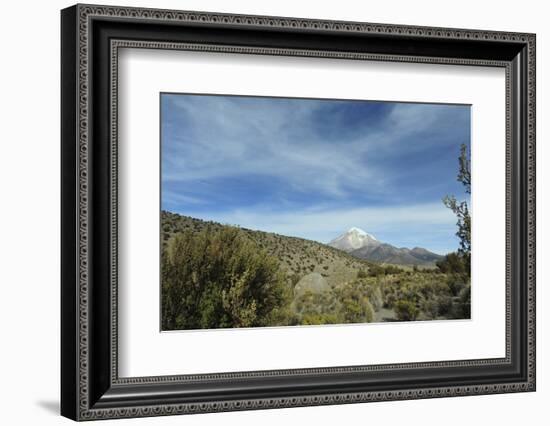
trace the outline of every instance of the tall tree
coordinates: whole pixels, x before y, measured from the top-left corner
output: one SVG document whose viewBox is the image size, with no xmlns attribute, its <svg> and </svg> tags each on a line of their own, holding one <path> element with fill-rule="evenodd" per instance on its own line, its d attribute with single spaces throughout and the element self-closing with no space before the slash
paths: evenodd
<svg viewBox="0 0 550 426">
<path fill-rule="evenodd" d="M 458 230 L 456 234 L 460 240 L 460 244 L 458 252 L 464 259 L 469 271 L 471 248 L 471 217 L 467 201 L 458 201 L 454 195 L 448 195 L 443 198 L 443 202 L 448 208 L 452 210 L 457 217 L 457 222 Z M 471 172 L 469 154 L 466 144 L 461 144 L 460 153 L 458 160 L 459 164 L 459 170 L 457 176 L 457 181 L 461 182 L 465 188 L 466 194 L 471 194 Z"/>
</svg>

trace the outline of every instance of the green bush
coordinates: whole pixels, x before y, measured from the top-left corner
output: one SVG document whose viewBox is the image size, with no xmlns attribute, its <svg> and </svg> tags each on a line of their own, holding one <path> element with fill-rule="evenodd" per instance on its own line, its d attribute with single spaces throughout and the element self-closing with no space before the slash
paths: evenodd
<svg viewBox="0 0 550 426">
<path fill-rule="evenodd" d="M 373 264 L 369 266 L 369 276 L 372 277 L 376 277 L 384 275 L 400 274 L 404 273 L 404 270 L 398 267 L 391 265 L 387 265 Z"/>
<path fill-rule="evenodd" d="M 295 298 L 292 304 L 292 309 L 295 314 L 295 324 L 305 325 L 320 324 L 347 323 L 372 322 L 374 317 L 374 309 L 369 299 L 368 293 L 361 282 L 354 281 L 344 283 L 330 291 L 326 291 L 319 293 L 308 291 Z M 372 289 L 373 294 L 376 294 L 376 290 Z"/>
<path fill-rule="evenodd" d="M 357 273 L 357 278 L 360 279 L 367 278 L 368 275 L 367 274 L 363 269 L 360 269 Z"/>
<path fill-rule="evenodd" d="M 372 322 L 374 315 L 374 310 L 365 291 L 364 287 L 355 282 L 350 282 L 341 286 L 335 290 L 336 297 L 340 306 L 340 315 L 342 323 Z"/>
<path fill-rule="evenodd" d="M 469 274 L 469 263 L 465 256 L 462 256 L 458 253 L 455 252 L 447 254 L 442 260 L 436 262 L 436 265 L 442 273 L 447 273 L 463 274 L 465 273 Z"/>
<path fill-rule="evenodd" d="M 309 314 L 326 314 L 333 313 L 336 309 L 336 301 L 333 296 L 332 292 L 327 292 L 315 293 L 308 289 L 294 299 L 293 306 L 294 311 L 301 316 Z"/>
<path fill-rule="evenodd" d="M 454 304 L 453 309 L 453 314 L 455 318 L 471 318 L 471 300 L 470 302 L 471 294 L 471 287 L 469 284 L 463 288 L 460 292 Z"/>
<path fill-rule="evenodd" d="M 208 226 L 198 232 L 185 231 L 172 236 L 162 254 L 161 274 L 162 278 L 162 326 L 163 330 L 233 327 L 249 327 L 271 325 L 283 325 L 287 322 L 290 289 L 276 259 L 262 250 L 238 228 L 226 227 L 216 230 Z"/>
<path fill-rule="evenodd" d="M 371 277 L 377 277 L 384 274 L 384 267 L 383 267 L 380 265 L 374 264 L 369 267 L 369 274 L 367 274 Z"/>
<path fill-rule="evenodd" d="M 417 319 L 420 310 L 416 307 L 415 303 L 409 300 L 399 300 L 394 304 L 394 309 L 398 320 L 405 321 L 413 321 Z"/>
<path fill-rule="evenodd" d="M 366 294 L 374 309 L 377 310 L 381 309 L 384 304 L 382 293 L 379 286 L 373 285 L 369 285 L 371 286 L 366 287 Z"/>
<path fill-rule="evenodd" d="M 422 311 L 427 319 L 436 319 L 439 315 L 439 305 L 437 300 L 435 299 L 425 299 L 422 303 Z"/>
<path fill-rule="evenodd" d="M 302 316 L 300 323 L 300 325 L 315 325 L 334 324 L 338 324 L 340 321 L 336 314 L 325 314 L 307 313 Z"/>
<path fill-rule="evenodd" d="M 437 298 L 436 303 L 437 301 L 438 313 L 439 315 L 445 317 L 452 317 L 453 304 L 453 300 L 452 296 L 448 295 L 441 295 Z"/>
</svg>

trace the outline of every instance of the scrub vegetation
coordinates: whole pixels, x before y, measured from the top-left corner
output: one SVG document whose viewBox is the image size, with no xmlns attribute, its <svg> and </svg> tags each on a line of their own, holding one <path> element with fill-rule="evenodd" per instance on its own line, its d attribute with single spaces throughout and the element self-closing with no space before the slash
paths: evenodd
<svg viewBox="0 0 550 426">
<path fill-rule="evenodd" d="M 459 243 L 458 250 L 445 256 L 430 267 L 380 263 L 357 258 L 344 251 L 318 242 L 211 222 L 163 211 L 161 215 L 161 234 L 162 330 L 171 330 L 307 325 L 458 319 L 470 319 L 470 254 L 471 246 L 470 225 L 471 221 L 467 201 L 458 201 L 452 194 L 443 197 L 443 203 L 456 214 Z M 465 145 L 460 151 L 458 179 L 470 194 L 470 168 Z"/>
</svg>

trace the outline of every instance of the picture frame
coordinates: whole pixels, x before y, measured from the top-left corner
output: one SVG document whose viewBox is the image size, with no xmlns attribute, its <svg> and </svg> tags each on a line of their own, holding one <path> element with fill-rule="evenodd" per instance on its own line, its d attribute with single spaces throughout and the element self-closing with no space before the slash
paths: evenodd
<svg viewBox="0 0 550 426">
<path fill-rule="evenodd" d="M 61 136 L 62 251 L 61 280 L 61 415 L 74 420 L 86 420 L 306 406 L 535 391 L 535 52 L 536 38 L 534 34 L 258 16 L 87 5 L 78 4 L 61 11 L 61 99 L 62 103 Z M 505 357 L 364 365 L 327 365 L 320 368 L 285 369 L 139 377 L 119 377 L 118 282 L 118 215 L 117 89 L 123 76 L 117 74 L 117 56 L 120 48 L 208 51 L 281 57 L 291 55 L 316 58 L 495 67 L 506 70 L 506 230 L 506 333 Z"/>
</svg>

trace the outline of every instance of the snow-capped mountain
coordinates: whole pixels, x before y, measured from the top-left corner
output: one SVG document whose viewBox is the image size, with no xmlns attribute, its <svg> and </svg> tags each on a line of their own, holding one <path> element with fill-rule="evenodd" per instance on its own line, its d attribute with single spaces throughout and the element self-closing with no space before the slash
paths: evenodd
<svg viewBox="0 0 550 426">
<path fill-rule="evenodd" d="M 380 244 L 376 238 L 373 235 L 369 234 L 361 229 L 356 227 L 352 227 L 347 231 L 343 234 L 329 242 L 328 245 L 339 249 L 347 252 L 351 252 L 360 248 L 367 246 L 374 246 Z"/>
<path fill-rule="evenodd" d="M 434 265 L 436 261 L 444 257 L 422 248 L 416 247 L 412 249 L 396 247 L 378 240 L 372 235 L 356 227 L 352 227 L 343 234 L 328 243 L 328 245 L 339 249 L 349 253 L 355 257 L 368 260 L 384 263 L 389 263 L 407 265 Z"/>
</svg>

